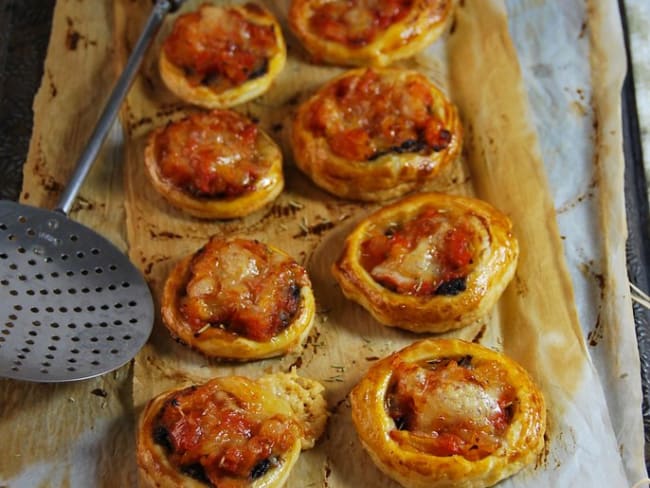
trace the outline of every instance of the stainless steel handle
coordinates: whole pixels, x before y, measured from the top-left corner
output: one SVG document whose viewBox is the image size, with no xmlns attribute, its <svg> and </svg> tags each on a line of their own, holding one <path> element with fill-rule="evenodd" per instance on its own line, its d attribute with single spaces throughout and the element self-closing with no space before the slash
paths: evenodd
<svg viewBox="0 0 650 488">
<path fill-rule="evenodd" d="M 98 154 L 107 135 L 116 117 L 122 102 L 126 95 L 138 71 L 143 58 L 150 44 L 168 12 L 173 11 L 180 7 L 184 0 L 158 0 L 155 5 L 132 52 L 129 57 L 127 63 L 112 92 L 90 138 L 77 162 L 73 173 L 66 187 L 61 194 L 56 210 L 67 215 L 79 191 L 82 184 Z"/>
</svg>

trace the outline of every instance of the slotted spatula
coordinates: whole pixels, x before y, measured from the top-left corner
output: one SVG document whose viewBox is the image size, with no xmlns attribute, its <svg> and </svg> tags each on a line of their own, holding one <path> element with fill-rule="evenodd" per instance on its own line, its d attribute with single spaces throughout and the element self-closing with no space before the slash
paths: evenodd
<svg viewBox="0 0 650 488">
<path fill-rule="evenodd" d="M 42 382 L 58 382 L 84 379 L 100 375 L 115 369 L 132 359 L 148 339 L 154 320 L 153 303 L 150 291 L 141 274 L 123 253 L 107 240 L 91 229 L 69 219 L 67 214 L 107 135 L 140 65 L 146 51 L 167 13 L 177 9 L 185 0 L 158 0 L 155 5 L 96 126 L 54 211 L 31 207 L 8 201 L 0 201 L 0 377 Z"/>
</svg>

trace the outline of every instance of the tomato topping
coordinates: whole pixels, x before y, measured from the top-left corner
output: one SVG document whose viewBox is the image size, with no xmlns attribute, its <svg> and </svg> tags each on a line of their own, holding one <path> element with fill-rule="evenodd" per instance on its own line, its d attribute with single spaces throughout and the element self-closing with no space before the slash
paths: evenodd
<svg viewBox="0 0 650 488">
<path fill-rule="evenodd" d="M 177 122 L 169 123 L 156 137 L 155 145 L 157 152 L 156 157 L 162 176 L 176 186 L 196 196 L 209 197 L 234 197 L 254 189 L 256 183 L 268 170 L 270 163 L 259 157 L 256 151 L 259 131 L 256 125 L 233 112 L 222 110 L 216 110 L 210 113 L 197 113 Z"/>
<path fill-rule="evenodd" d="M 433 97 L 429 82 L 420 75 L 411 75 L 405 80 L 398 81 L 384 77 L 370 69 L 359 76 L 347 76 L 329 85 L 313 103 L 308 114 L 307 124 L 314 134 L 325 138 L 332 153 L 347 159 L 357 161 L 369 161 L 389 153 L 412 153 L 440 151 L 449 146 L 452 136 L 434 112 Z"/>
<path fill-rule="evenodd" d="M 378 283 L 398 293 L 420 296 L 435 294 L 455 295 L 465 289 L 465 278 L 472 270 L 476 236 L 474 231 L 464 223 L 456 221 L 448 213 L 444 213 L 432 208 L 425 208 L 413 219 L 398 225 L 389 227 L 384 230 L 376 229 L 362 242 L 360 263 Z"/>
<path fill-rule="evenodd" d="M 184 70 L 190 83 L 194 85 L 204 84 L 223 89 L 239 85 L 248 80 L 265 74 L 268 62 L 278 47 L 273 26 L 257 24 L 249 20 L 239 11 L 233 8 L 223 8 L 204 6 L 197 11 L 181 15 L 176 21 L 170 35 L 163 44 L 163 50 L 170 61 Z"/>
<path fill-rule="evenodd" d="M 399 361 L 395 366 L 392 383 L 387 398 L 388 415 L 395 421 L 396 429 L 390 432 L 391 438 L 407 448 L 440 456 L 461 455 L 469 460 L 479 460 L 489 455 L 501 445 L 503 436 L 510 425 L 516 402 L 516 393 L 514 387 L 508 383 L 506 373 L 497 362 L 476 360 L 467 356 L 462 358 L 447 358 L 429 363 L 417 364 Z"/>
<path fill-rule="evenodd" d="M 181 312 L 196 333 L 205 333 L 205 326 L 215 326 L 255 341 L 267 341 L 290 325 L 299 310 L 301 300 L 300 289 L 309 285 L 306 271 L 289 257 L 272 250 L 260 242 L 241 239 L 226 240 L 214 237 L 192 260 L 190 278 L 186 286 L 186 295 L 181 300 Z"/>
<path fill-rule="evenodd" d="M 412 9 L 413 0 L 366 0 L 362 1 L 344 0 L 332 0 L 312 7 L 312 14 L 309 20 L 310 29 L 317 35 L 327 40 L 347 45 L 351 47 L 360 47 L 369 44 L 383 31 L 406 17 Z"/>
<path fill-rule="evenodd" d="M 258 404 L 247 404 L 211 382 L 201 386 L 187 388 L 175 394 L 161 409 L 154 423 L 152 434 L 155 442 L 165 449 L 168 460 L 182 472 L 211 486 L 242 488 L 250 485 L 251 480 L 260 476 L 260 466 L 266 465 L 266 469 L 279 460 L 301 435 L 301 428 L 293 419 L 278 415 L 265 415 Z M 250 381 L 241 377 L 242 382 Z"/>
</svg>

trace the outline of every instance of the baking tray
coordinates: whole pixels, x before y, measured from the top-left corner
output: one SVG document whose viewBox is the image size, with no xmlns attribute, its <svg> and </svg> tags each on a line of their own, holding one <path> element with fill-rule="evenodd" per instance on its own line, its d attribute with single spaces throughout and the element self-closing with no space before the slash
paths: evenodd
<svg viewBox="0 0 650 488">
<path fill-rule="evenodd" d="M 43 75 L 43 64 L 49 39 L 52 16 L 55 0 L 0 0 L 0 113 L 5 114 L 0 120 L 0 198 L 17 200 L 22 182 L 22 165 L 26 156 L 32 128 L 32 101 Z M 650 264 L 650 220 L 637 114 L 636 110 L 633 78 L 630 72 L 625 81 L 622 96 L 625 165 L 625 190 L 628 230 L 629 234 L 627 243 L 628 273 L 631 281 L 644 290 L 650 290 L 650 278 L 648 272 Z M 634 303 L 634 313 L 641 363 L 641 377 L 644 399 L 643 410 L 646 444 L 646 465 L 650 466 L 650 361 L 650 311 Z M 624 29 L 627 35 L 627 28 L 622 1 L 620 1 Z"/>
</svg>

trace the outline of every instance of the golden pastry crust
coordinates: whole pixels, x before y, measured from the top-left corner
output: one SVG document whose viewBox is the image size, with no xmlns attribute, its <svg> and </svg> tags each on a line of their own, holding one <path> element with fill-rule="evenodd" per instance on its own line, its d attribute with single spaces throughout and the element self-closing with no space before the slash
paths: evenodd
<svg viewBox="0 0 650 488">
<path fill-rule="evenodd" d="M 182 259 L 172 270 L 165 283 L 162 299 L 162 317 L 165 325 L 177 340 L 209 357 L 236 360 L 249 360 L 266 358 L 285 354 L 299 345 L 308 334 L 314 320 L 315 304 L 311 284 L 305 270 L 283 251 L 256 241 L 234 238 L 228 239 L 213 237 L 205 246 L 195 253 Z"/>
<path fill-rule="evenodd" d="M 159 57 L 159 68 L 162 79 L 168 88 L 180 98 L 187 102 L 207 108 L 226 108 L 249 101 L 265 92 L 283 68 L 286 60 L 286 47 L 280 26 L 271 13 L 254 2 L 226 7 L 203 5 L 195 12 L 184 14 L 177 18 L 172 33 L 165 41 Z"/>
<path fill-rule="evenodd" d="M 282 192 L 284 185 L 281 151 L 272 139 L 245 116 L 229 110 L 215 110 L 207 113 L 196 113 L 152 131 L 145 148 L 144 161 L 148 176 L 154 187 L 163 197 L 173 205 L 196 217 L 210 219 L 229 219 L 245 216 L 263 207 L 274 200 Z"/>
<path fill-rule="evenodd" d="M 440 340 L 420 341 L 374 364 L 351 393 L 352 417 L 362 444 L 378 467 L 387 475 L 408 488 L 477 488 L 490 486 L 512 475 L 535 460 L 543 448 L 546 423 L 545 403 L 542 394 L 529 375 L 522 367 L 506 356 L 479 345 L 459 340 Z M 411 418 L 393 417 L 400 411 L 394 405 L 409 388 L 414 394 L 415 407 Z M 480 454 L 472 454 L 476 448 L 471 437 L 468 444 L 463 447 L 462 428 L 491 439 L 491 447 Z M 423 432 L 422 425 L 411 427 L 418 422 L 438 427 L 431 432 Z M 458 440 L 441 448 L 441 441 L 445 437 Z M 407 371 L 401 380 L 395 378 L 395 371 Z M 471 420 L 475 416 L 474 423 L 461 423 L 465 416 Z M 417 378 L 427 378 L 421 386 Z M 415 389 L 407 384 L 414 380 Z M 477 422 L 483 426 L 475 431 Z M 409 376 L 408 370 L 417 372 Z"/>
<path fill-rule="evenodd" d="M 201 385 L 179 387 L 163 393 L 149 401 L 139 418 L 136 451 L 141 479 L 147 487 L 165 488 L 214 486 L 215 482 L 223 481 L 230 487 L 273 488 L 283 486 L 301 451 L 312 447 L 324 431 L 327 418 L 326 403 L 323 397 L 324 386 L 314 380 L 298 377 L 294 372 L 269 374 L 257 380 L 236 376 L 215 378 Z M 235 450 L 218 439 L 228 437 L 237 439 Z M 251 435 L 240 436 L 240 427 L 250 429 Z M 191 432 L 193 426 L 200 427 Z"/>
<path fill-rule="evenodd" d="M 385 66 L 397 60 L 412 56 L 440 37 L 447 25 L 453 9 L 453 0 L 376 0 L 368 2 L 351 2 L 347 0 L 293 0 L 289 12 L 289 20 L 291 28 L 315 60 L 337 64 L 357 66 Z"/>
<path fill-rule="evenodd" d="M 462 128 L 455 106 L 448 101 L 439 89 L 424 76 L 414 71 L 382 68 L 352 70 L 330 81 L 300 107 L 294 120 L 291 138 L 294 158 L 297 166 L 319 186 L 339 197 L 365 201 L 379 201 L 397 197 L 422 186 L 458 157 L 462 143 Z"/>
<path fill-rule="evenodd" d="M 425 193 L 405 198 L 381 209 L 362 220 L 347 238 L 341 256 L 333 266 L 332 271 L 344 294 L 364 307 L 382 324 L 419 332 L 442 332 L 465 326 L 483 317 L 494 305 L 514 275 L 518 256 L 518 244 L 511 231 L 512 224 L 508 218 L 485 202 L 476 199 L 435 193 Z"/>
</svg>

